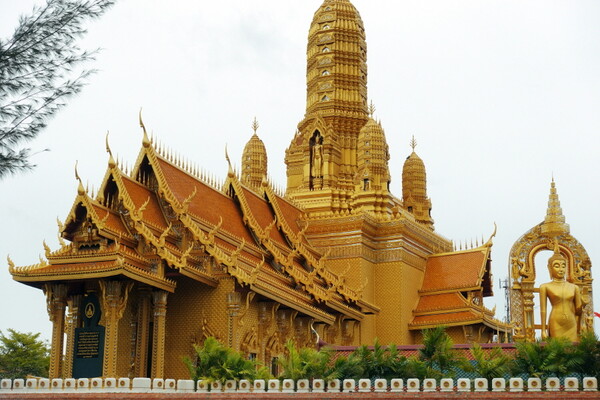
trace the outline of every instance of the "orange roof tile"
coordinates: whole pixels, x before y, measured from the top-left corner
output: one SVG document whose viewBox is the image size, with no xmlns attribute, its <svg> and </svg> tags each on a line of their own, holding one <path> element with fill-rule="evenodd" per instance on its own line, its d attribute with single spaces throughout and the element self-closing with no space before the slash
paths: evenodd
<svg viewBox="0 0 600 400">
<path fill-rule="evenodd" d="M 223 219 L 222 230 L 226 231 L 249 242 L 254 242 L 254 239 L 243 222 L 241 211 L 232 199 L 159 158 L 159 164 L 170 190 L 181 204 L 196 188 L 197 192 L 189 206 L 189 212 L 213 225 L 218 225 L 221 216 Z"/>
<path fill-rule="evenodd" d="M 453 292 L 454 293 L 449 293 L 426 295 L 421 295 L 417 306 L 414 312 L 416 313 L 443 310 L 447 310 L 467 307 L 468 305 L 465 299 L 459 293 Z"/>
<path fill-rule="evenodd" d="M 115 260 L 110 260 L 106 261 L 91 261 L 87 263 L 83 262 L 58 264 L 51 264 L 28 272 L 32 275 L 36 274 L 48 274 L 46 273 L 56 274 L 60 273 L 67 274 L 76 274 L 99 271 L 116 268 L 117 264 Z"/>
<path fill-rule="evenodd" d="M 472 251 L 430 256 L 427 261 L 423 283 L 421 291 L 435 291 L 476 287 L 480 285 L 481 277 L 484 271 L 487 259 L 487 251 L 480 248 Z"/>
<path fill-rule="evenodd" d="M 411 328 L 416 328 L 424 326 L 450 325 L 461 324 L 480 321 L 482 317 L 470 311 L 465 311 L 461 312 L 453 312 L 429 315 L 417 316 L 414 318 L 410 325 Z"/>
<path fill-rule="evenodd" d="M 104 207 L 94 204 L 92 204 L 93 209 L 100 219 L 104 219 L 108 210 L 109 214 L 105 222 L 107 227 L 107 228 L 114 232 L 123 236 L 129 236 L 129 232 L 123 223 L 120 216 L 116 213 Z"/>
<path fill-rule="evenodd" d="M 297 222 L 300 218 L 303 212 L 285 200 L 280 198 L 280 197 L 276 195 L 271 198 L 272 201 L 276 201 L 279 208 L 288 225 L 293 232 L 297 234 L 300 230 L 297 224 Z"/>
<path fill-rule="evenodd" d="M 139 183 L 125 176 L 122 176 L 122 181 L 127 191 L 136 208 L 139 209 L 144 203 L 150 199 L 143 213 L 143 219 L 152 225 L 162 230 L 166 229 L 168 225 L 166 222 L 160 206 L 156 197 L 155 193 Z"/>
<path fill-rule="evenodd" d="M 261 228 L 265 228 L 272 223 L 275 217 L 268 203 L 253 192 L 247 189 L 242 187 L 243 194 L 247 202 L 252 214 Z M 287 248 L 290 247 L 277 227 L 273 227 L 270 231 L 270 238 Z"/>
</svg>

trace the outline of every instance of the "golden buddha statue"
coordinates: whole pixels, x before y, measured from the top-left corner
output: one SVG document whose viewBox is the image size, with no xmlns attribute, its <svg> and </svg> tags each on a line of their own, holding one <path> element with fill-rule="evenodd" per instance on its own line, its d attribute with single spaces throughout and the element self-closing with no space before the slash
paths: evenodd
<svg viewBox="0 0 600 400">
<path fill-rule="evenodd" d="M 548 267 L 552 281 L 541 285 L 540 290 L 542 337 L 543 340 L 547 337 L 556 338 L 565 338 L 571 341 L 578 341 L 580 330 L 580 319 L 582 311 L 582 299 L 579 287 L 572 283 L 566 281 L 566 260 L 556 249 L 554 254 L 548 261 Z M 552 307 L 548 320 L 546 319 L 547 299 L 549 299 Z"/>
</svg>

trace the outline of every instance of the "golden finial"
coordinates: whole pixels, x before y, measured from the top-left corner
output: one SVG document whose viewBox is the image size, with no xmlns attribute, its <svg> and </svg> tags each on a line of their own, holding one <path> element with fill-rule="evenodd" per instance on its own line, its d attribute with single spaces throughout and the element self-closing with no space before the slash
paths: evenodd
<svg viewBox="0 0 600 400">
<path fill-rule="evenodd" d="M 372 118 L 376 110 L 376 109 L 374 105 L 373 101 L 371 101 L 369 107 L 368 112 L 369 110 L 369 116 Z"/>
<path fill-rule="evenodd" d="M 231 162 L 229 157 L 227 147 L 227 143 L 225 146 L 225 157 L 228 164 L 228 176 L 230 177 L 234 177 L 235 175 L 234 171 L 233 170 Z"/>
<path fill-rule="evenodd" d="M 109 168 L 114 169 L 117 164 L 113 156 L 111 149 L 109 145 L 108 136 L 109 138 L 109 131 L 107 131 L 105 140 L 106 146 L 106 150 L 109 154 L 109 163 L 108 161 Z"/>
<path fill-rule="evenodd" d="M 61 235 L 59 233 L 58 236 L 58 240 L 61 246 L 61 248 L 63 248 L 67 245 L 66 244 Z"/>
<path fill-rule="evenodd" d="M 413 151 L 414 152 L 417 145 L 417 143 L 413 134 L 410 144 L 410 145 Z"/>
<path fill-rule="evenodd" d="M 148 137 L 146 129 L 142 119 L 142 108 L 140 108 L 139 115 L 139 122 L 140 126 L 143 130 L 143 142 L 142 140 L 143 147 L 147 148 L 150 146 L 151 142 Z"/>
<path fill-rule="evenodd" d="M 77 179 L 80 183 L 81 181 L 81 179 L 78 173 L 78 160 L 76 160 L 75 167 L 75 175 L 76 181 Z"/>
<path fill-rule="evenodd" d="M 497 225 L 494 221 L 494 230 L 492 234 L 488 240 L 483 246 L 487 247 L 491 247 L 493 244 L 493 238 L 496 236 L 497 232 Z"/>
<path fill-rule="evenodd" d="M 51 255 L 51 251 L 50 247 L 49 247 L 44 238 L 43 243 L 43 245 L 45 252 L 46 257 L 49 257 Z"/>
<path fill-rule="evenodd" d="M 373 104 L 373 100 L 371 100 L 371 104 L 369 104 L 369 117 L 373 118 L 373 116 L 375 113 L 375 104 Z"/>
<path fill-rule="evenodd" d="M 252 124 L 252 128 L 254 132 L 255 136 L 257 133 L 257 131 L 259 127 L 259 124 L 256 117 L 255 116 Z"/>
<path fill-rule="evenodd" d="M 62 223 L 58 217 L 56 218 L 58 219 L 56 219 L 59 230 L 59 232 L 62 232 L 63 231 L 65 227 L 63 223 Z"/>
<path fill-rule="evenodd" d="M 83 186 L 82 181 L 78 173 L 78 168 L 77 170 L 78 162 L 76 159 L 75 170 L 75 175 L 76 181 L 77 179 L 79 183 L 78 188 L 78 193 L 79 195 L 83 195 L 85 194 L 85 190 Z"/>
<path fill-rule="evenodd" d="M 14 263 L 10 257 L 11 256 L 7 255 L 7 260 L 9 267 L 9 271 L 10 273 L 14 272 L 15 268 L 15 264 Z"/>
</svg>

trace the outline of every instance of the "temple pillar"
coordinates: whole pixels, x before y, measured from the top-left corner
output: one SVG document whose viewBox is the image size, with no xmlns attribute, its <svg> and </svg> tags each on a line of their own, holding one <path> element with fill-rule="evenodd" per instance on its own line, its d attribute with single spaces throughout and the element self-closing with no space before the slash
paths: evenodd
<svg viewBox="0 0 600 400">
<path fill-rule="evenodd" d="M 105 342 L 103 366 L 103 377 L 117 377 L 118 330 L 118 326 L 119 322 L 122 317 L 126 307 L 129 292 L 133 286 L 133 282 L 126 284 L 121 281 L 104 281 L 99 281 L 101 292 L 101 303 L 105 326 Z"/>
<path fill-rule="evenodd" d="M 227 294 L 227 302 L 228 324 L 228 346 L 234 349 L 239 350 L 236 336 L 237 330 L 235 327 L 235 320 L 239 312 L 241 305 L 241 293 L 234 291 Z"/>
<path fill-rule="evenodd" d="M 152 293 L 154 321 L 153 328 L 152 362 L 152 378 L 164 378 L 165 354 L 166 314 L 166 309 L 168 292 L 160 290 Z"/>
<path fill-rule="evenodd" d="M 47 309 L 50 321 L 52 322 L 52 336 L 50 356 L 49 377 L 51 379 L 61 377 L 62 353 L 64 338 L 66 300 L 67 294 L 67 286 L 63 284 L 45 284 L 44 289 L 47 300 Z"/>
<path fill-rule="evenodd" d="M 151 315 L 151 290 L 148 286 L 138 288 L 139 294 L 136 331 L 135 356 L 135 365 L 134 369 L 136 377 L 146 377 L 148 374 L 147 368 L 148 358 L 148 349 L 149 331 Z"/>
<path fill-rule="evenodd" d="M 73 363 L 75 340 L 75 331 L 79 326 L 79 311 L 82 295 L 74 295 L 67 300 L 68 310 L 66 321 L 66 339 L 67 341 L 64 361 L 62 371 L 62 376 L 66 378 L 72 377 L 73 371 Z"/>
</svg>

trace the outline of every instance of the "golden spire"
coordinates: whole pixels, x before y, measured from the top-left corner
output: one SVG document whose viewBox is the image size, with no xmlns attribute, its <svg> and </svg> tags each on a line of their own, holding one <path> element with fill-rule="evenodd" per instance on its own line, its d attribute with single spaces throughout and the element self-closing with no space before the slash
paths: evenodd
<svg viewBox="0 0 600 400">
<path fill-rule="evenodd" d="M 263 178 L 267 173 L 267 155 L 265 146 L 258 136 L 257 131 L 259 127 L 258 121 L 255 116 L 252 126 L 254 133 L 245 146 L 242 154 L 241 171 L 241 181 L 250 186 L 257 188 L 261 186 Z"/>
<path fill-rule="evenodd" d="M 410 144 L 410 145 L 413 151 L 414 152 L 417 145 L 417 143 L 413 134 Z"/>
<path fill-rule="evenodd" d="M 433 220 L 430 215 L 431 207 L 431 201 L 427 196 L 426 170 L 425 165 L 421 158 L 415 152 L 417 143 L 413 135 L 410 145 L 413 153 L 409 155 L 404 163 L 402 174 L 402 186 L 403 200 L 405 209 L 414 215 L 418 222 L 424 223 L 433 229 Z"/>
<path fill-rule="evenodd" d="M 547 211 L 544 221 L 541 226 L 542 232 L 546 234 L 557 235 L 570 232 L 570 229 L 563 214 L 555 184 L 554 177 L 552 179 Z"/>
<path fill-rule="evenodd" d="M 374 105 L 373 101 L 371 101 L 369 107 L 369 115 L 372 119 L 374 114 L 376 110 L 376 109 Z"/>
<path fill-rule="evenodd" d="M 349 1 L 337 1 L 330 4 L 323 4 L 316 12 L 310 27 L 307 54 L 307 116 L 325 115 L 332 116 L 350 115 L 354 118 L 361 119 L 367 117 L 368 107 L 366 99 L 367 87 L 366 53 L 367 49 L 364 26 L 359 13 Z"/>
</svg>

